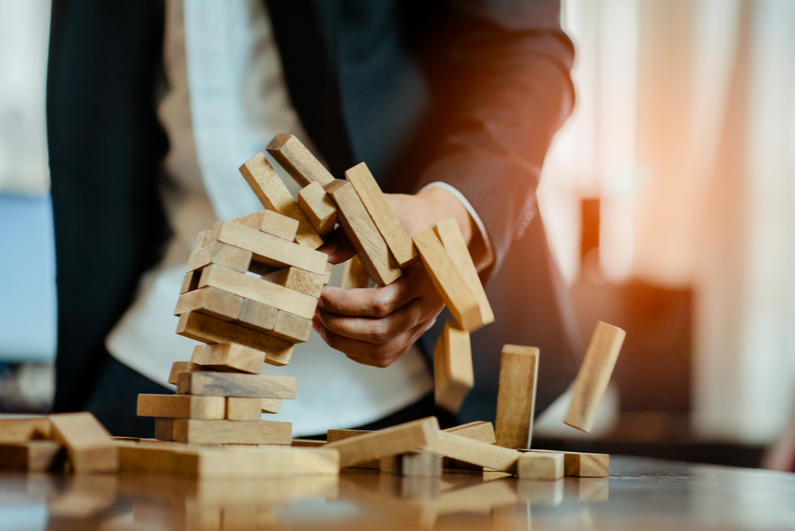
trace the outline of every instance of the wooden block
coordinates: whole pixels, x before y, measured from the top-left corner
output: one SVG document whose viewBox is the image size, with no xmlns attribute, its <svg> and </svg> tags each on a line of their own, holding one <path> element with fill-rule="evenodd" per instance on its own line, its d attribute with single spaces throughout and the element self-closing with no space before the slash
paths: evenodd
<svg viewBox="0 0 795 531">
<path fill-rule="evenodd" d="M 66 413 L 54 414 L 50 416 L 53 430 L 53 438 L 66 447 L 72 469 L 78 474 L 84 474 L 110 472 L 115 472 L 118 468 L 117 452 L 109 433 L 90 412 L 83 412 L 79 413 Z"/>
<path fill-rule="evenodd" d="M 0 415 L 0 444 L 17 443 L 23 443 L 30 440 L 51 438 L 52 428 L 49 418 L 45 416 Z"/>
<path fill-rule="evenodd" d="M 365 163 L 363 162 L 346 171 L 346 180 L 351 183 L 367 211 L 386 242 L 395 260 L 401 268 L 405 268 L 417 262 L 418 255 L 415 247 L 381 190 Z"/>
<path fill-rule="evenodd" d="M 609 476 L 609 464 L 610 458 L 609 454 L 585 453 L 563 451 L 537 450 L 527 450 L 528 452 L 549 453 L 561 453 L 564 457 L 564 472 L 565 476 L 574 477 L 587 477 L 600 478 Z"/>
<path fill-rule="evenodd" d="M 168 446 L 153 444 L 119 444 L 118 449 L 120 468 L 120 472 L 160 474 L 178 475 L 188 473 L 190 470 L 180 470 L 178 465 L 180 452 L 175 449 L 173 445 Z"/>
<path fill-rule="evenodd" d="M 55 441 L 38 440 L 16 443 L 0 443 L 0 470 L 36 472 L 57 472 L 63 468 L 65 454 L 63 445 Z"/>
<path fill-rule="evenodd" d="M 626 334 L 624 330 L 602 322 L 598 322 L 588 347 L 586 354 L 575 381 L 572 401 L 564 421 L 568 425 L 586 432 L 591 431 L 601 401 L 606 390 Z"/>
<path fill-rule="evenodd" d="M 242 345 L 231 343 L 222 343 L 224 344 L 200 345 L 195 347 L 192 355 L 191 362 L 198 365 L 215 369 L 226 369 L 259 375 L 265 359 L 265 353 Z"/>
<path fill-rule="evenodd" d="M 338 209 L 337 218 L 349 240 L 356 250 L 358 255 L 369 275 L 374 281 L 382 285 L 388 285 L 403 274 L 390 253 L 386 243 L 367 212 L 353 187 L 347 181 L 337 180 L 325 186 L 326 191 L 332 198 Z"/>
<path fill-rule="evenodd" d="M 438 439 L 422 449 L 472 464 L 494 469 L 498 471 L 512 473 L 516 473 L 516 464 L 520 455 L 518 451 L 504 448 L 472 439 L 441 431 Z"/>
<path fill-rule="evenodd" d="M 179 315 L 191 311 L 195 311 L 225 321 L 232 321 L 238 318 L 244 299 L 227 292 L 211 287 L 206 287 L 197 289 L 181 294 L 178 301 L 173 315 Z"/>
<path fill-rule="evenodd" d="M 312 327 L 312 321 L 308 319 L 304 319 L 287 312 L 279 311 L 272 333 L 276 337 L 295 343 L 306 342 L 309 338 Z"/>
<path fill-rule="evenodd" d="M 210 264 L 215 264 L 244 273 L 248 271 L 254 254 L 251 251 L 216 241 L 214 241 L 190 255 L 187 267 L 187 271 L 192 271 L 206 266 Z"/>
<path fill-rule="evenodd" d="M 178 381 L 178 394 L 186 394 L 216 396 L 251 397 L 264 398 L 295 399 L 296 378 L 292 377 L 230 373 L 208 372 L 200 371 L 198 372 L 184 372 L 179 374 Z"/>
<path fill-rule="evenodd" d="M 259 231 L 265 212 L 273 212 L 268 210 L 263 210 L 255 212 L 236 218 L 230 219 L 228 221 L 254 229 Z M 209 237 L 212 239 L 212 236 Z"/>
<path fill-rule="evenodd" d="M 293 349 L 293 345 L 283 340 L 231 323 L 226 322 L 195 312 L 188 312 L 181 315 L 177 329 L 177 334 L 207 343 L 237 343 L 266 353 L 265 363 L 276 365 L 284 365 L 288 363 Z"/>
<path fill-rule="evenodd" d="M 492 423 L 485 421 L 476 421 L 461 425 L 442 430 L 448 433 L 452 433 L 464 437 L 490 444 L 494 444 L 496 441 L 495 432 Z"/>
<path fill-rule="evenodd" d="M 321 275 L 325 273 L 327 255 L 275 236 L 227 221 L 219 221 L 214 225 L 213 237 L 216 241 L 253 252 L 253 260 L 275 267 L 297 267 Z"/>
<path fill-rule="evenodd" d="M 184 294 L 197 288 L 200 276 L 200 271 L 190 271 L 185 274 L 182 281 L 180 289 L 180 294 Z"/>
<path fill-rule="evenodd" d="M 368 430 L 359 430 L 337 429 L 332 429 L 327 431 L 327 441 L 331 443 L 370 433 L 373 431 Z M 358 463 L 354 465 L 345 466 L 349 468 L 369 469 L 380 470 L 380 460 L 369 460 L 369 461 Z"/>
<path fill-rule="evenodd" d="M 435 231 L 445 249 L 478 301 L 482 320 L 484 325 L 494 322 L 495 318 L 489 302 L 473 261 L 455 218 L 448 218 L 437 223 Z"/>
<path fill-rule="evenodd" d="M 290 134 L 279 134 L 265 147 L 268 152 L 293 178 L 297 183 L 303 187 L 307 186 L 313 182 L 318 182 L 321 186 L 332 182 L 334 178 L 329 172 L 303 144 L 298 138 Z"/>
<path fill-rule="evenodd" d="M 513 345 L 504 345 L 501 357 L 496 419 L 496 430 L 497 444 L 507 448 L 529 448 L 532 440 L 534 405 L 536 393 L 539 357 L 539 348 Z"/>
<path fill-rule="evenodd" d="M 441 477 L 442 473 L 442 456 L 428 452 L 412 452 L 410 453 L 388 457 L 380 459 L 380 470 L 383 472 L 403 477 Z"/>
<path fill-rule="evenodd" d="M 296 447 L 308 447 L 313 448 L 325 445 L 327 441 L 325 440 L 301 439 L 293 439 L 291 446 Z"/>
<path fill-rule="evenodd" d="M 159 441 L 174 441 L 173 434 L 173 418 L 155 418 L 155 439 Z"/>
<path fill-rule="evenodd" d="M 452 321 L 448 321 L 437 343 L 434 353 L 435 402 L 440 407 L 454 413 L 458 411 L 467 395 L 474 385 L 474 374 L 469 333 L 457 328 Z"/>
<path fill-rule="evenodd" d="M 295 241 L 300 225 L 298 221 L 294 219 L 270 210 L 265 210 L 259 228 L 260 231 L 264 232 L 291 242 Z"/>
<path fill-rule="evenodd" d="M 517 463 L 517 474 L 519 479 L 542 480 L 555 480 L 564 477 L 564 456 L 560 453 L 536 453 L 530 452 L 522 454 Z"/>
<path fill-rule="evenodd" d="M 290 445 L 292 438 L 292 423 L 260 420 L 251 422 L 238 421 L 174 419 L 174 439 L 179 442 L 194 444 L 277 444 Z"/>
<path fill-rule="evenodd" d="M 355 255 L 345 263 L 341 287 L 344 289 L 356 289 L 368 287 L 369 280 L 369 276 L 357 254 Z"/>
<path fill-rule="evenodd" d="M 335 476 L 339 474 L 339 453 L 321 448 L 299 448 L 272 446 L 262 446 L 258 447 L 237 447 L 233 449 L 204 449 L 181 453 L 185 462 L 183 469 L 191 467 L 190 476 L 199 479 L 247 479 L 304 476 Z M 241 493 L 233 488 L 234 497 L 239 500 Z M 212 500 L 216 500 L 219 496 L 213 492 Z M 283 489 L 291 485 L 279 485 L 278 488 Z M 292 492 L 288 490 L 287 501 Z"/>
<path fill-rule="evenodd" d="M 262 275 L 261 279 L 304 294 L 317 298 L 320 296 L 323 286 L 327 283 L 325 274 L 319 275 L 294 267 L 289 267 L 274 271 L 268 274 Z"/>
<path fill-rule="evenodd" d="M 182 361 L 178 361 L 173 363 L 171 369 L 168 379 L 168 383 L 175 385 L 177 385 L 177 379 L 179 373 L 185 371 L 193 372 L 204 369 L 201 366 L 191 362 Z"/>
<path fill-rule="evenodd" d="M 137 415 L 141 417 L 172 418 L 189 418 L 209 420 L 220 420 L 225 418 L 225 404 L 224 397 L 216 396 L 163 395 L 151 394 L 139 394 L 137 404 Z"/>
<path fill-rule="evenodd" d="M 382 430 L 335 442 L 328 443 L 324 448 L 339 450 L 341 456 L 340 463 L 343 467 L 405 453 L 432 444 L 441 434 L 438 427 L 438 420 L 434 417 L 427 418 L 398 425 Z"/>
<path fill-rule="evenodd" d="M 256 421 L 261 419 L 261 412 L 262 398 L 226 397 L 226 419 L 236 421 Z"/>
<path fill-rule="evenodd" d="M 471 333 L 484 325 L 478 302 L 476 297 L 446 251 L 433 229 L 431 228 L 414 235 L 413 239 L 424 267 L 441 297 L 445 302 L 460 328 Z"/>
<path fill-rule="evenodd" d="M 268 209 L 298 221 L 299 225 L 295 240 L 302 245 L 311 249 L 315 249 L 323 244 L 323 240 L 317 233 L 272 167 L 263 154 L 259 153 L 241 166 L 240 171 L 264 207 Z"/>
<path fill-rule="evenodd" d="M 333 230 L 337 220 L 337 209 L 334 203 L 328 196 L 320 183 L 316 182 L 312 182 L 301 190 L 298 194 L 298 203 L 304 213 L 310 221 L 317 232 L 323 237 L 327 235 Z"/>
<path fill-rule="evenodd" d="M 202 231 L 198 234 L 192 251 L 196 251 L 204 247 L 211 241 L 212 236 L 212 232 L 211 228 L 206 230 Z"/>
<path fill-rule="evenodd" d="M 328 284 L 330 280 L 333 270 L 334 265 L 330 263 L 326 263 L 326 270 L 323 277 L 323 282 L 324 286 Z"/>
<path fill-rule="evenodd" d="M 279 412 L 280 407 L 281 403 L 281 399 L 261 398 L 261 412 L 264 413 L 275 414 Z"/>
<path fill-rule="evenodd" d="M 276 322 L 278 311 L 276 308 L 248 299 L 244 299 L 238 316 L 237 323 L 247 328 L 250 328 L 256 331 L 268 332 L 272 330 Z"/>
<path fill-rule="evenodd" d="M 266 281 L 215 265 L 211 265 L 203 269 L 199 285 L 200 288 L 209 286 L 277 309 L 286 311 L 310 320 L 314 315 L 317 304 L 317 299 L 308 295 L 294 291 Z"/>
</svg>

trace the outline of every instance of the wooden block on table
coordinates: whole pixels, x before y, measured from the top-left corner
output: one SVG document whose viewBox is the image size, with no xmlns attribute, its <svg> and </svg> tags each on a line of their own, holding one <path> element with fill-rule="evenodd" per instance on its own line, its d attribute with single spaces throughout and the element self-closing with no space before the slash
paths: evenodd
<svg viewBox="0 0 795 531">
<path fill-rule="evenodd" d="M 532 440 L 533 418 L 537 383 L 539 356 L 539 348 L 514 345 L 504 345 L 501 356 L 496 419 L 496 430 L 497 444 L 507 448 L 529 448 Z"/>
<path fill-rule="evenodd" d="M 461 425 L 442 430 L 448 433 L 452 433 L 461 436 L 489 444 L 494 444 L 496 441 L 495 431 L 492 423 L 485 421 L 476 421 Z"/>
<path fill-rule="evenodd" d="M 541 453 L 529 452 L 521 455 L 517 464 L 517 474 L 519 479 L 542 480 L 556 480 L 564 477 L 564 454 L 551 452 L 547 453 Z"/>
<path fill-rule="evenodd" d="M 369 430 L 361 430 L 339 429 L 331 429 L 327 431 L 327 442 L 331 443 L 370 433 L 373 431 Z M 350 468 L 369 469 L 380 470 L 380 460 L 369 460 L 369 461 L 359 463 L 346 467 Z"/>
<path fill-rule="evenodd" d="M 206 266 L 210 264 L 217 264 L 230 269 L 244 273 L 248 271 L 254 254 L 251 251 L 230 245 L 221 242 L 215 241 L 192 253 L 189 258 L 187 266 L 187 271 L 192 271 Z"/>
<path fill-rule="evenodd" d="M 399 267 L 405 268 L 415 263 L 419 258 L 415 247 L 381 190 L 365 163 L 363 162 L 346 171 L 346 180 L 351 183 L 373 221 L 386 242 Z"/>
<path fill-rule="evenodd" d="M 325 272 L 322 276 L 299 268 L 289 267 L 274 271 L 270 273 L 262 275 L 261 279 L 301 293 L 317 298 L 320 296 L 323 287 L 327 282 Z"/>
<path fill-rule="evenodd" d="M 0 470 L 36 472 L 55 472 L 63 467 L 65 455 L 63 445 L 55 441 L 38 440 L 15 443 L 0 443 Z"/>
<path fill-rule="evenodd" d="M 341 287 L 344 289 L 358 289 L 368 287 L 369 280 L 369 276 L 357 254 L 355 255 L 345 263 Z"/>
<path fill-rule="evenodd" d="M 410 452 L 410 453 L 382 458 L 380 461 L 380 470 L 383 472 L 403 477 L 441 477 L 442 473 L 442 456 L 428 452 Z"/>
<path fill-rule="evenodd" d="M 276 337 L 280 338 L 293 343 L 297 343 L 306 342 L 309 338 L 312 327 L 312 321 L 299 317 L 287 312 L 279 311 L 273 329 L 271 333 Z"/>
<path fill-rule="evenodd" d="M 202 449 L 197 451 L 183 452 L 184 459 L 183 470 L 191 466 L 190 476 L 199 479 L 247 479 L 304 476 L 335 476 L 339 474 L 339 453 L 321 448 L 298 448 L 274 446 L 261 447 L 241 447 L 233 449 Z"/>
<path fill-rule="evenodd" d="M 174 441 L 173 434 L 173 418 L 155 418 L 155 439 L 159 441 Z"/>
<path fill-rule="evenodd" d="M 226 419 L 236 421 L 255 421 L 260 420 L 261 414 L 262 398 L 231 397 L 226 397 Z"/>
<path fill-rule="evenodd" d="M 265 147 L 268 152 L 288 173 L 297 183 L 303 187 L 307 186 L 313 182 L 318 182 L 321 186 L 333 181 L 333 176 L 303 144 L 298 138 L 290 134 L 279 134 Z"/>
<path fill-rule="evenodd" d="M 185 361 L 179 361 L 173 363 L 171 369 L 168 379 L 168 383 L 175 385 L 177 385 L 178 377 L 179 372 L 194 372 L 199 370 L 203 370 L 203 367 L 194 363 Z"/>
<path fill-rule="evenodd" d="M 292 440 L 292 424 L 287 422 L 265 421 L 260 420 L 251 422 L 240 421 L 175 419 L 173 427 L 174 440 L 184 443 L 197 444 L 276 444 L 289 445 Z"/>
<path fill-rule="evenodd" d="M 197 365 L 214 369 L 225 369 L 254 374 L 260 374 L 265 358 L 265 353 L 242 345 L 230 343 L 208 345 L 196 345 L 192 355 L 191 362 Z"/>
<path fill-rule="evenodd" d="M 455 326 L 452 321 L 448 321 L 437 342 L 434 354 L 435 402 L 440 407 L 454 413 L 458 411 L 467 395 L 474 385 L 474 374 L 469 334 Z"/>
<path fill-rule="evenodd" d="M 575 382 L 572 400 L 564 421 L 568 425 L 586 432 L 591 431 L 600 404 L 609 382 L 626 334 L 624 330 L 600 321 L 596 326 Z"/>
<path fill-rule="evenodd" d="M 531 449 L 526 452 L 547 453 L 559 453 L 563 455 L 564 459 L 564 472 L 565 476 L 573 477 L 596 478 L 609 477 L 609 466 L 610 458 L 609 454 L 586 453 L 563 451 L 539 450 Z"/>
<path fill-rule="evenodd" d="M 299 226 L 295 239 L 298 243 L 311 249 L 315 249 L 323 244 L 323 240 L 317 233 L 284 184 L 273 169 L 263 154 L 259 153 L 241 166 L 240 171 L 260 201 L 266 209 L 271 210 L 298 221 Z"/>
<path fill-rule="evenodd" d="M 92 473 L 115 472 L 118 468 L 117 452 L 109 433 L 91 413 L 84 412 L 78 413 L 66 413 L 54 414 L 50 416 L 54 439 L 65 446 L 73 471 L 78 474 Z"/>
<path fill-rule="evenodd" d="M 337 218 L 347 237 L 356 250 L 358 255 L 369 275 L 374 281 L 382 285 L 388 285 L 401 276 L 402 272 L 392 256 L 386 243 L 370 217 L 355 190 L 346 180 L 336 180 L 324 188 L 338 207 Z"/>
<path fill-rule="evenodd" d="M 448 255 L 456 266 L 472 292 L 475 296 L 478 302 L 482 320 L 484 325 L 494 322 L 495 318 L 478 273 L 455 218 L 448 218 L 437 223 L 435 231 Z"/>
<path fill-rule="evenodd" d="M 224 397 L 218 396 L 161 395 L 153 394 L 139 394 L 137 402 L 137 415 L 141 417 L 172 418 L 189 418 L 211 420 L 220 420 L 225 418 L 225 402 Z"/>
<path fill-rule="evenodd" d="M 376 460 L 394 455 L 403 454 L 419 448 L 434 443 L 441 434 L 436 417 L 427 418 L 398 425 L 386 429 L 343 440 L 328 443 L 324 448 L 335 449 L 340 452 L 340 466 L 350 466 L 369 461 Z"/>
<path fill-rule="evenodd" d="M 180 289 L 180 294 L 184 294 L 197 288 L 201 272 L 199 271 L 190 271 L 185 274 L 182 281 Z"/>
<path fill-rule="evenodd" d="M 181 294 L 178 300 L 177 305 L 174 311 L 174 315 L 179 315 L 191 311 L 195 311 L 225 321 L 232 321 L 238 318 L 244 299 L 227 292 L 211 287 L 204 287 Z"/>
<path fill-rule="evenodd" d="M 333 201 L 330 199 L 320 183 L 316 182 L 312 182 L 301 190 L 298 194 L 298 203 L 301 208 L 320 236 L 324 237 L 332 231 L 337 221 L 337 209 Z"/>
<path fill-rule="evenodd" d="M 261 398 L 261 413 L 276 414 L 280 411 L 281 399 Z"/>
<path fill-rule="evenodd" d="M 244 299 L 238 316 L 237 323 L 247 328 L 250 328 L 256 331 L 267 332 L 271 331 L 276 322 L 278 310 L 271 306 L 248 299 Z"/>
<path fill-rule="evenodd" d="M 424 267 L 441 297 L 445 302 L 460 328 L 468 332 L 472 332 L 482 327 L 484 323 L 477 298 L 446 251 L 433 229 L 431 228 L 414 235 L 413 239 Z"/>
<path fill-rule="evenodd" d="M 17 443 L 23 443 L 30 440 L 51 438 L 52 430 L 51 424 L 49 418 L 45 416 L 35 416 L 7 415 L 0 417 L 0 444 Z"/>
<path fill-rule="evenodd" d="M 291 399 L 295 399 L 296 379 L 292 377 L 245 374 L 241 373 L 200 372 L 183 372 L 178 375 L 178 394 L 244 397 Z"/>
<path fill-rule="evenodd" d="M 438 439 L 422 448 L 426 451 L 437 453 L 443 456 L 503 472 L 516 473 L 516 465 L 520 455 L 518 451 L 504 448 L 453 434 L 454 433 L 440 432 Z"/>
</svg>

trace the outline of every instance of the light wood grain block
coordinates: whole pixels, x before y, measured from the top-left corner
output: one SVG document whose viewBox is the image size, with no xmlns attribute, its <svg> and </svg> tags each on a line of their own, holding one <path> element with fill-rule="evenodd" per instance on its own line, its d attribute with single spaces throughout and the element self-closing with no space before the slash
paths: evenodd
<svg viewBox="0 0 795 531">
<path fill-rule="evenodd" d="M 323 440 L 305 439 L 293 439 L 291 446 L 294 447 L 305 447 L 314 448 L 319 447 L 325 445 L 327 441 Z"/>
<path fill-rule="evenodd" d="M 291 242 L 295 240 L 300 226 L 299 221 L 270 210 L 265 210 L 259 226 L 259 230 L 272 235 Z"/>
<path fill-rule="evenodd" d="M 226 397 L 226 419 L 237 421 L 255 421 L 260 420 L 261 414 L 262 398 L 231 397 Z"/>
<path fill-rule="evenodd" d="M 233 449 L 202 449 L 197 451 L 183 452 L 184 459 L 193 468 L 188 477 L 204 479 L 245 479 L 290 477 L 301 476 L 335 476 L 339 474 L 339 460 L 338 453 L 320 448 L 294 448 L 287 446 L 261 446 L 257 447 L 237 447 Z M 235 496 L 239 500 L 240 492 L 234 491 Z M 293 492 L 287 492 L 288 496 Z"/>
<path fill-rule="evenodd" d="M 179 315 L 191 311 L 195 311 L 225 321 L 233 321 L 238 318 L 243 304 L 244 299 L 227 292 L 211 287 L 203 287 L 180 295 L 176 307 L 174 311 L 174 315 Z"/>
<path fill-rule="evenodd" d="M 172 418 L 189 418 L 209 420 L 220 420 L 225 418 L 225 399 L 221 396 L 160 395 L 153 394 L 139 394 L 137 402 L 137 415 L 141 417 Z"/>
<path fill-rule="evenodd" d="M 459 327 L 468 332 L 472 332 L 482 327 L 484 324 L 477 298 L 446 251 L 433 229 L 431 228 L 414 235 L 413 239 L 419 253 L 423 265 L 439 294 L 445 302 Z"/>
<path fill-rule="evenodd" d="M 63 468 L 65 454 L 63 445 L 55 441 L 38 440 L 15 443 L 0 443 L 0 470 L 36 472 L 56 472 Z"/>
<path fill-rule="evenodd" d="M 331 429 L 327 431 L 327 442 L 331 443 L 370 433 L 373 431 L 368 430 L 336 429 Z M 376 470 L 380 470 L 380 460 L 368 460 L 370 461 L 361 462 L 354 465 L 349 465 L 345 467 L 349 468 L 370 469 Z"/>
<path fill-rule="evenodd" d="M 323 286 L 327 283 L 325 274 L 319 275 L 294 267 L 289 267 L 274 271 L 268 274 L 262 275 L 261 279 L 304 294 L 317 298 L 320 296 Z"/>
<path fill-rule="evenodd" d="M 223 369 L 255 374 L 259 374 L 265 360 L 265 354 L 258 350 L 234 343 L 223 343 L 208 345 L 197 345 L 193 351 L 191 362 L 197 365 L 214 369 Z"/>
<path fill-rule="evenodd" d="M 180 294 L 184 294 L 197 288 L 201 272 L 199 271 L 190 271 L 185 274 L 182 281 L 180 289 Z"/>
<path fill-rule="evenodd" d="M 184 475 L 190 473 L 190 470 L 179 470 L 180 452 L 174 448 L 174 445 L 150 444 L 131 444 L 127 443 L 117 445 L 120 465 L 120 472 L 172 475 Z"/>
<path fill-rule="evenodd" d="M 287 399 L 295 399 L 296 379 L 292 377 L 246 374 L 240 373 L 198 372 L 181 372 L 178 377 L 178 394 L 184 394 L 218 396 L 249 397 Z"/>
<path fill-rule="evenodd" d="M 556 480 L 564 477 L 564 454 L 551 452 L 547 453 L 539 453 L 529 452 L 521 455 L 517 464 L 517 474 L 519 479 L 540 480 Z"/>
<path fill-rule="evenodd" d="M 428 452 L 410 452 L 410 453 L 382 458 L 380 461 L 380 470 L 383 472 L 403 477 L 423 477 L 427 478 L 436 477 L 441 477 L 442 473 L 442 456 Z"/>
<path fill-rule="evenodd" d="M 191 271 L 202 268 L 210 264 L 215 264 L 244 273 L 248 271 L 254 254 L 251 251 L 216 241 L 214 241 L 190 255 L 187 267 L 187 271 Z"/>
<path fill-rule="evenodd" d="M 533 449 L 526 452 L 549 453 L 561 453 L 564 457 L 564 472 L 565 476 L 574 477 L 585 477 L 600 478 L 609 476 L 609 466 L 610 458 L 609 454 L 586 453 L 563 451 L 537 450 Z"/>
<path fill-rule="evenodd" d="M 298 138 L 290 134 L 279 134 L 265 147 L 268 152 L 288 173 L 298 184 L 304 187 L 314 182 L 324 185 L 333 181 L 333 176 L 305 146 Z"/>
<path fill-rule="evenodd" d="M 469 333 L 458 328 L 452 321 L 448 321 L 445 325 L 444 329 L 438 340 L 434 353 L 435 401 L 438 406 L 451 412 L 458 412 L 465 398 L 474 385 L 474 374 Z"/>
<path fill-rule="evenodd" d="M 168 383 L 175 385 L 177 385 L 177 379 L 179 373 L 184 371 L 193 372 L 204 369 L 200 365 L 187 361 L 179 361 L 173 363 L 170 372 L 168 379 Z"/>
<path fill-rule="evenodd" d="M 159 441 L 174 441 L 173 434 L 173 418 L 155 418 L 155 439 Z"/>
<path fill-rule="evenodd" d="M 338 207 L 337 218 L 347 237 L 355 249 L 370 277 L 379 284 L 388 285 L 401 276 L 402 272 L 393 258 L 385 241 L 370 217 L 355 190 L 347 181 L 337 180 L 325 186 L 326 191 Z"/>
<path fill-rule="evenodd" d="M 334 265 L 330 263 L 326 263 L 326 270 L 323 276 L 323 282 L 324 286 L 329 284 L 333 270 Z"/>
<path fill-rule="evenodd" d="M 243 299 L 237 320 L 237 324 L 261 332 L 267 332 L 272 331 L 279 311 L 274 307 L 257 302 L 250 299 Z"/>
<path fill-rule="evenodd" d="M 363 162 L 346 171 L 346 180 L 351 183 L 373 221 L 383 237 L 399 267 L 405 268 L 415 263 L 418 259 L 418 255 L 414 245 L 394 212 L 385 197 L 375 179 L 364 162 Z"/>
<path fill-rule="evenodd" d="M 382 430 L 335 442 L 328 443 L 324 448 L 335 449 L 341 453 L 340 466 L 349 466 L 394 455 L 403 454 L 428 445 L 434 442 L 441 434 L 436 417 L 422 419 L 402 424 Z"/>
<path fill-rule="evenodd" d="M 174 440 L 184 443 L 199 444 L 274 444 L 290 445 L 292 438 L 292 423 L 260 420 L 251 422 L 215 420 L 216 421 L 185 419 L 174 419 Z"/>
<path fill-rule="evenodd" d="M 298 221 L 299 227 L 295 239 L 300 244 L 310 249 L 315 249 L 323 244 L 323 240 L 317 233 L 303 212 L 263 154 L 259 153 L 250 159 L 240 167 L 240 172 L 265 208 L 273 211 Z"/>
<path fill-rule="evenodd" d="M 501 356 L 496 419 L 496 428 L 497 444 L 507 448 L 529 448 L 532 440 L 533 418 L 537 383 L 539 356 L 539 348 L 514 345 L 504 345 Z"/>
<path fill-rule="evenodd" d="M 427 445 L 422 449 L 447 457 L 503 472 L 516 473 L 516 464 L 520 455 L 520 452 L 460 436 L 453 433 L 439 432 L 439 439 Z"/>
<path fill-rule="evenodd" d="M 474 421 L 469 423 L 453 427 L 443 430 L 443 431 L 489 444 L 494 444 L 496 441 L 495 431 L 492 423 L 485 421 Z"/>
<path fill-rule="evenodd" d="M 462 276 L 478 301 L 482 320 L 484 325 L 494 322 L 495 318 L 481 281 L 462 234 L 455 218 L 448 218 L 437 223 L 435 231 L 445 250 L 457 267 Z"/>
<path fill-rule="evenodd" d="M 280 411 L 281 399 L 261 398 L 261 413 L 276 414 Z"/>
<path fill-rule="evenodd" d="M 273 212 L 269 210 L 262 210 L 242 216 L 228 220 L 230 222 L 245 226 L 252 229 L 259 230 L 262 223 L 262 220 L 266 212 Z M 212 235 L 210 235 L 210 240 L 212 240 Z"/>
<path fill-rule="evenodd" d="M 54 414 L 50 416 L 53 438 L 66 447 L 72 469 L 76 474 L 84 474 L 114 472 L 118 469 L 117 452 L 109 433 L 90 412 L 83 412 L 79 413 L 66 413 Z"/>
<path fill-rule="evenodd" d="M 341 287 L 344 289 L 358 289 L 368 287 L 369 280 L 369 276 L 360 259 L 357 255 L 355 255 L 345 263 Z"/>
<path fill-rule="evenodd" d="M 564 421 L 568 425 L 586 432 L 590 432 L 593 426 L 599 406 L 606 390 L 626 334 L 624 330 L 602 322 L 598 322 L 591 339 L 586 354 L 575 381 L 572 400 Z"/>
<path fill-rule="evenodd" d="M 198 234 L 194 244 L 193 251 L 196 251 L 204 247 L 211 241 L 212 237 L 212 232 L 211 228 L 206 230 L 202 231 Z"/>
<path fill-rule="evenodd" d="M 45 416 L 31 416 L 15 415 L 0 417 L 0 444 L 15 443 L 23 443 L 30 440 L 39 439 L 51 439 L 52 429 L 49 418 Z"/>
<path fill-rule="evenodd" d="M 328 196 L 320 183 L 316 182 L 312 182 L 299 192 L 297 201 L 302 210 L 310 221 L 317 232 L 323 237 L 327 236 L 334 228 L 337 221 L 337 209 L 335 204 Z"/>
<path fill-rule="evenodd" d="M 271 333 L 276 337 L 280 338 L 293 343 L 297 343 L 306 342 L 309 338 L 312 327 L 312 321 L 308 319 L 304 319 L 287 312 L 279 311 L 273 329 Z"/>
</svg>

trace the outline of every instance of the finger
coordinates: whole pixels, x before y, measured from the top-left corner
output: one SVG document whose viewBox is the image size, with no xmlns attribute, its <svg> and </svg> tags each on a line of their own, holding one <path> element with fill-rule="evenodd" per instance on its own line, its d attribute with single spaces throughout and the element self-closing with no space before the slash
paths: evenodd
<svg viewBox="0 0 795 531">
<path fill-rule="evenodd" d="M 434 323 L 430 323 L 423 323 L 414 328 L 405 332 L 387 343 L 377 345 L 345 337 L 330 331 L 321 326 L 319 332 L 324 341 L 334 349 L 342 352 L 352 360 L 365 365 L 380 367 L 388 367 L 403 355 L 420 335 Z"/>
<path fill-rule="evenodd" d="M 333 264 L 341 263 L 346 261 L 356 254 L 355 248 L 353 247 L 340 227 L 338 227 L 326 237 L 324 245 L 316 250 L 323 252 L 328 255 L 328 261 Z"/>
</svg>

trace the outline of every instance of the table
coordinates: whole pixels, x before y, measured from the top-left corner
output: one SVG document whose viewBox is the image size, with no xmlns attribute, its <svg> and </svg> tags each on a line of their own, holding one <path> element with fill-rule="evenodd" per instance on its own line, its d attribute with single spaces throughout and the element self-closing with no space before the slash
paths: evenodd
<svg viewBox="0 0 795 531">
<path fill-rule="evenodd" d="M 345 469 L 340 476 L 246 481 L 197 481 L 150 475 L 65 476 L 0 473 L 0 530 L 117 530 L 122 531 L 287 529 L 294 530 L 326 529 L 343 531 L 424 529 L 447 530 L 485 529 L 498 531 L 580 529 L 584 530 L 665 529 L 692 530 L 795 529 L 795 474 L 749 469 L 688 464 L 649 459 L 612 456 L 610 478 L 567 478 L 556 481 L 523 481 L 497 473 L 454 472 L 439 479 L 400 478 L 371 470 Z"/>
</svg>

